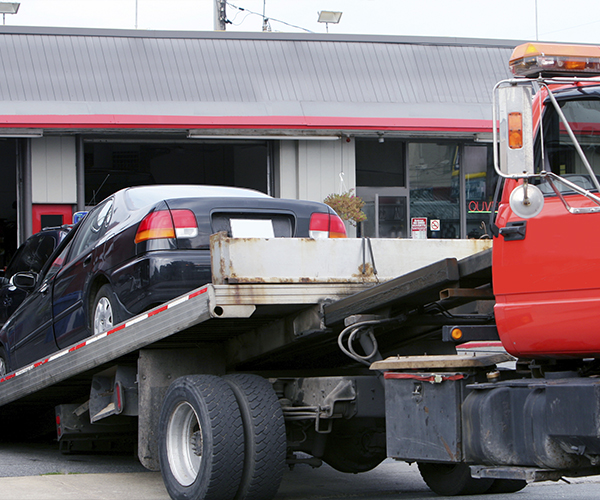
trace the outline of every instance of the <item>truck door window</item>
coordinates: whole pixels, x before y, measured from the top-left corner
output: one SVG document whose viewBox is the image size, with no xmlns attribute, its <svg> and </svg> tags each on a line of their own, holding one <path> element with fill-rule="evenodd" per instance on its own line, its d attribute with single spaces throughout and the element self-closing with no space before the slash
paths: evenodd
<svg viewBox="0 0 600 500">
<path fill-rule="evenodd" d="M 594 186 L 584 165 L 556 112 L 551 105 L 547 105 L 544 114 L 543 124 L 545 164 L 542 168 L 562 176 L 586 189 L 594 190 Z M 600 175 L 600 100 L 587 98 L 559 101 L 563 112 L 568 120 L 579 143 L 595 173 Z M 537 169 L 542 171 L 541 156 L 537 152 L 539 148 L 539 134 L 536 143 L 536 157 L 538 162 Z M 546 194 L 554 194 L 550 186 L 542 182 L 541 190 Z M 568 190 L 566 186 L 556 186 L 562 190 Z"/>
</svg>

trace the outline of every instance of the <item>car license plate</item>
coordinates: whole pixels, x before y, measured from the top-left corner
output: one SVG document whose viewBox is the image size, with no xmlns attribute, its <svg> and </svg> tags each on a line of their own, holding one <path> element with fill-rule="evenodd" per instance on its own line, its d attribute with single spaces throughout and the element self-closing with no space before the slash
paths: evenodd
<svg viewBox="0 0 600 500">
<path fill-rule="evenodd" d="M 230 224 L 232 236 L 234 238 L 275 238 L 273 224 L 271 220 L 262 219 L 258 220 L 252 219 L 230 219 Z"/>
</svg>

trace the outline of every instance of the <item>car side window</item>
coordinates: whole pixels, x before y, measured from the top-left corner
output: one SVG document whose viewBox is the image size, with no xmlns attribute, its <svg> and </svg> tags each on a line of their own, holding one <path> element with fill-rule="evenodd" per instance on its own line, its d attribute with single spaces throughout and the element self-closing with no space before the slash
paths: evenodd
<svg viewBox="0 0 600 500">
<path fill-rule="evenodd" d="M 56 246 L 56 239 L 51 233 L 40 233 L 28 239 L 20 249 L 9 265 L 5 274 L 5 277 L 9 278 L 17 272 L 26 271 L 31 271 L 39 273 Z"/>
<path fill-rule="evenodd" d="M 72 245 L 67 245 L 54 260 L 48 269 L 44 277 L 44 280 L 47 280 L 51 278 L 61 269 L 65 262 L 68 253 Z"/>
<path fill-rule="evenodd" d="M 83 226 L 79 228 L 78 233 L 75 237 L 72 247 L 72 251 L 69 260 L 72 260 L 83 253 L 97 242 L 102 236 L 112 217 L 113 199 L 111 198 L 91 212 L 88 215 L 81 223 Z"/>
</svg>

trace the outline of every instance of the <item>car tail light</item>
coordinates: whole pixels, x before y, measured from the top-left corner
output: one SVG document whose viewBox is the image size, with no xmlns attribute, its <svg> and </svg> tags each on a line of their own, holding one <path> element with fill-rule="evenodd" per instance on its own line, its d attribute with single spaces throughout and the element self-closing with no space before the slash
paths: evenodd
<svg viewBox="0 0 600 500">
<path fill-rule="evenodd" d="M 343 222 L 339 216 L 335 214 L 321 213 L 313 213 L 311 216 L 309 228 L 309 233 L 310 237 L 315 239 L 324 238 L 346 238 L 347 236 L 345 226 Z"/>
<path fill-rule="evenodd" d="M 192 238 L 198 235 L 198 230 L 195 215 L 189 210 L 160 210 L 148 214 L 141 222 L 136 233 L 135 240 L 135 244 L 145 241 L 154 239 L 175 238 Z"/>
<path fill-rule="evenodd" d="M 195 216 L 193 212 L 185 209 L 173 210 L 171 212 L 175 228 L 175 233 L 177 238 L 195 238 L 198 234 L 198 229 Z"/>
</svg>

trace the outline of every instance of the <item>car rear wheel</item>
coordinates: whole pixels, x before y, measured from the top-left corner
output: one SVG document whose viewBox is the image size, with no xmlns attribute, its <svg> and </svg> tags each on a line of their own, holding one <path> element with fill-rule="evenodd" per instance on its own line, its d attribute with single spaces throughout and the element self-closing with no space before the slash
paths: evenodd
<svg viewBox="0 0 600 500">
<path fill-rule="evenodd" d="M 120 321 L 117 316 L 117 310 L 115 306 L 115 301 L 114 294 L 110 285 L 104 284 L 97 292 L 94 302 L 92 320 L 92 331 L 93 335 L 99 334 L 109 330 Z"/>
</svg>

